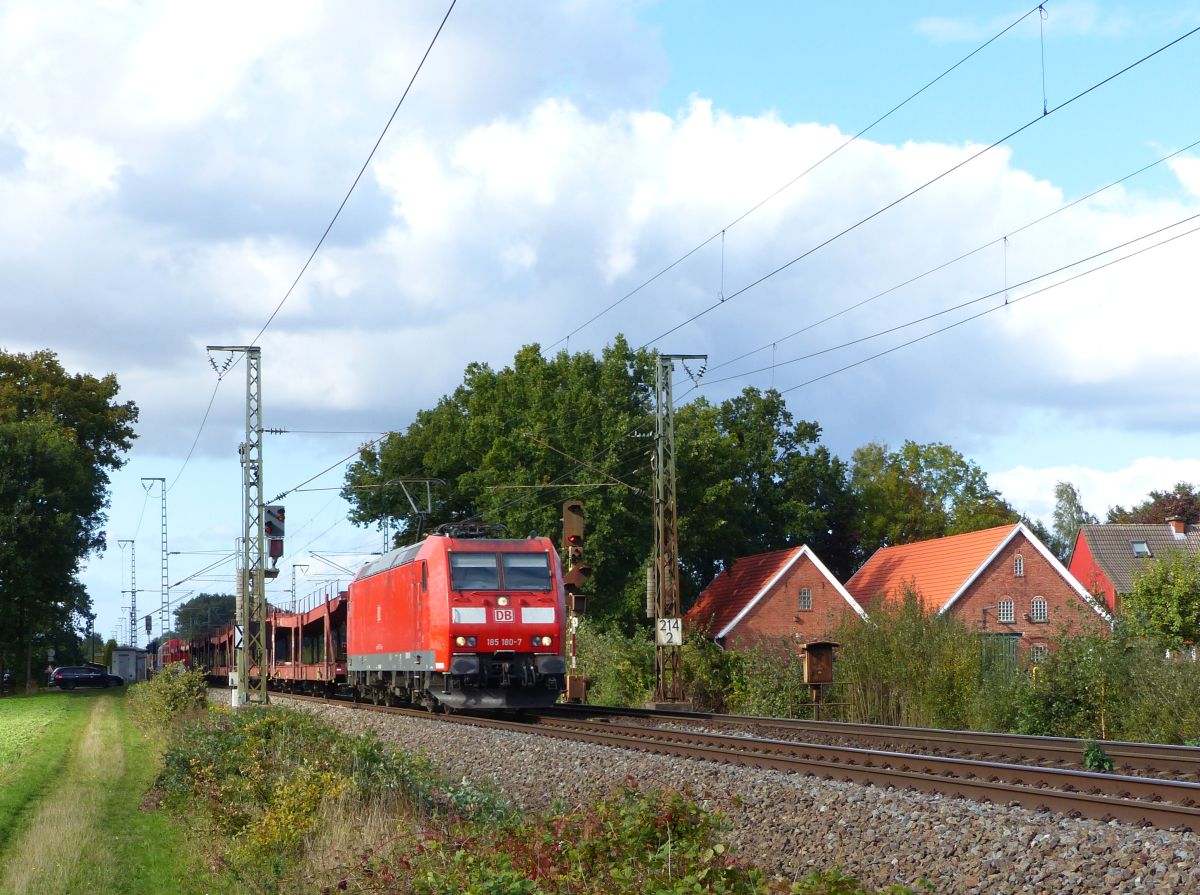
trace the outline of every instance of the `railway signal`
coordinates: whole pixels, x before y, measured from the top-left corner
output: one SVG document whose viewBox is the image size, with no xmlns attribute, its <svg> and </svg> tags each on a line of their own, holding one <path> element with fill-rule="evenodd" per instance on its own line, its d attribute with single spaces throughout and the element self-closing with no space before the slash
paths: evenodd
<svg viewBox="0 0 1200 895">
<path fill-rule="evenodd" d="M 592 568 L 584 560 L 584 526 L 585 520 L 582 502 L 576 499 L 564 501 L 562 511 L 563 542 L 567 552 L 567 571 L 564 577 L 564 587 L 570 595 L 578 594 L 592 573 Z"/>
<path fill-rule="evenodd" d="M 264 535 L 267 539 L 268 555 L 273 561 L 279 559 L 283 554 L 283 545 L 285 514 L 285 508 L 281 505 L 268 505 L 264 508 Z"/>
</svg>

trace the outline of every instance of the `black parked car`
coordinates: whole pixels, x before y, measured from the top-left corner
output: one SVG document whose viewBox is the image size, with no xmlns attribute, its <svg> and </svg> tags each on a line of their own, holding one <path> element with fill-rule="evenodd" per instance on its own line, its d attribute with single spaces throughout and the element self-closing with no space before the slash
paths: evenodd
<svg viewBox="0 0 1200 895">
<path fill-rule="evenodd" d="M 50 675 L 50 686 L 57 686 L 63 690 L 70 690 L 76 687 L 108 687 L 113 686 L 113 679 L 121 684 L 121 678 L 109 675 L 103 666 L 92 666 L 66 666 L 55 669 Z"/>
</svg>

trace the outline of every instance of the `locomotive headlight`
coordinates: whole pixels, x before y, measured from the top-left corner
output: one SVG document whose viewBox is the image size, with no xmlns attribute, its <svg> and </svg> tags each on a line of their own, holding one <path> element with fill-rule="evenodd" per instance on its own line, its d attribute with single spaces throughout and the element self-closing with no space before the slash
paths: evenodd
<svg viewBox="0 0 1200 895">
<path fill-rule="evenodd" d="M 460 635 L 456 637 L 455 642 L 458 647 L 467 646 L 468 638 Z"/>
<path fill-rule="evenodd" d="M 497 605 L 503 607 L 509 605 L 509 597 L 506 595 L 501 595 L 497 597 Z"/>
<path fill-rule="evenodd" d="M 474 647 L 477 641 L 475 636 L 471 636 L 467 638 L 467 646 Z"/>
</svg>

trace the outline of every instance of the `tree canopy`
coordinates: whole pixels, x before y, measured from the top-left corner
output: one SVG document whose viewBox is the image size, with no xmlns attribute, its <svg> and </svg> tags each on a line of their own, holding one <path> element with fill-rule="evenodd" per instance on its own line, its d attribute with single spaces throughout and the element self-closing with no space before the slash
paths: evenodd
<svg viewBox="0 0 1200 895">
<path fill-rule="evenodd" d="M 907 440 L 899 450 L 891 451 L 886 444 L 870 443 L 853 452 L 850 468 L 850 482 L 858 512 L 859 543 L 865 557 L 881 547 L 969 532 L 1018 521 L 1018 513 L 988 484 L 986 475 L 977 465 L 949 446 L 941 443 L 920 444 Z"/>
<path fill-rule="evenodd" d="M 236 598 L 232 595 L 202 593 L 177 606 L 174 611 L 175 621 L 175 636 L 185 640 L 204 635 L 208 631 L 232 621 L 236 613 Z"/>
<path fill-rule="evenodd" d="M 1164 555 L 1148 561 L 1134 574 L 1133 590 L 1124 598 L 1123 608 L 1132 633 L 1153 638 L 1167 646 L 1176 647 L 1185 643 L 1195 644 L 1200 637 L 1200 555 L 1192 555 L 1183 550 L 1170 550 Z"/>
<path fill-rule="evenodd" d="M 0 641 L 15 644 L 30 671 L 33 646 L 54 646 L 65 638 L 78 648 L 74 630 L 90 612 L 90 599 L 76 577 L 81 563 L 88 554 L 103 547 L 110 472 L 120 467 L 132 442 L 138 411 L 132 402 L 116 403 L 118 385 L 114 376 L 68 375 L 51 351 L 11 355 L 0 350 Z"/>
<path fill-rule="evenodd" d="M 585 501 L 587 562 L 594 567 L 589 613 L 629 628 L 644 616 L 645 569 L 652 553 L 653 353 L 633 350 L 620 336 L 598 356 L 585 352 L 544 357 L 536 344 L 520 349 L 510 367 L 469 364 L 460 386 L 381 443 L 365 448 L 347 473 L 342 495 L 351 503 L 351 519 L 360 525 L 399 525 L 397 543 L 411 539 L 426 524 L 469 520 L 503 524 L 511 537 L 536 532 L 559 538 L 562 500 L 572 497 Z M 685 605 L 738 556 L 803 544 L 810 545 L 836 575 L 847 576 L 875 546 L 973 530 L 1016 520 L 1016 514 L 989 485 L 982 470 L 947 445 L 906 443 L 898 452 L 874 443 L 856 452 L 849 466 L 822 444 L 819 424 L 793 418 L 779 392 L 748 388 L 719 403 L 700 397 L 677 406 L 675 431 L 681 584 Z M 413 511 L 403 480 L 440 479 L 429 521 Z"/>
<path fill-rule="evenodd" d="M 1200 495 L 1192 484 L 1185 482 L 1179 482 L 1169 491 L 1152 490 L 1146 499 L 1127 510 L 1119 505 L 1110 509 L 1105 520 L 1109 523 L 1140 524 L 1161 524 L 1172 518 L 1181 518 L 1188 524 L 1200 523 Z"/>
</svg>

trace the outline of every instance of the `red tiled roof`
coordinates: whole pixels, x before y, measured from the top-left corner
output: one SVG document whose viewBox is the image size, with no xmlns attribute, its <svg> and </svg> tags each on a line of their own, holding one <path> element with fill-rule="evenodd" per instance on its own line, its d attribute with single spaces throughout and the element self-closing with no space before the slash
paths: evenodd
<svg viewBox="0 0 1200 895">
<path fill-rule="evenodd" d="M 796 547 L 739 558 L 708 585 L 685 616 L 685 626 L 690 630 L 697 630 L 712 635 L 722 630 L 803 547 Z"/>
<path fill-rule="evenodd" d="M 900 599 L 904 582 L 913 582 L 923 597 L 927 611 L 940 611 L 954 595 L 1015 528 L 1015 523 L 979 531 L 892 547 L 880 548 L 845 586 L 856 601 L 868 609 L 882 596 L 889 601 Z"/>
</svg>

